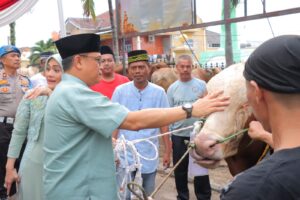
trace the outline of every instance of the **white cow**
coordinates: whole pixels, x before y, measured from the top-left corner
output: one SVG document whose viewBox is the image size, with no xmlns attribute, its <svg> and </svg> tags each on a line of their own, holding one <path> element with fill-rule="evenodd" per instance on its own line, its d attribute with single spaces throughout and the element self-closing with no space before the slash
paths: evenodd
<svg viewBox="0 0 300 200">
<path fill-rule="evenodd" d="M 207 85 L 207 89 L 209 93 L 218 90 L 223 90 L 226 95 L 230 96 L 230 105 L 222 112 L 217 112 L 208 116 L 202 129 L 195 139 L 196 151 L 199 156 L 195 156 L 202 161 L 197 162 L 205 167 L 214 167 L 218 162 L 220 160 L 236 154 L 238 149 L 239 142 L 243 135 L 240 135 L 234 139 L 224 143 L 216 144 L 216 141 L 221 140 L 242 129 L 243 129 L 252 112 L 251 108 L 247 105 L 246 89 L 245 80 L 243 76 L 244 64 L 240 63 L 231 66 L 225 69 L 210 80 Z"/>
</svg>

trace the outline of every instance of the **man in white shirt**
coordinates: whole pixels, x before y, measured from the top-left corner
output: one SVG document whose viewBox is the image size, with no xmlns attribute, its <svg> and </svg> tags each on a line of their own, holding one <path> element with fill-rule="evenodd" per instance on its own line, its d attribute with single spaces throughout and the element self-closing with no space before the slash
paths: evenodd
<svg viewBox="0 0 300 200">
<path fill-rule="evenodd" d="M 46 86 L 47 84 L 47 83 L 46 79 L 44 75 L 44 71 L 45 63 L 49 56 L 53 55 L 53 52 L 47 51 L 49 52 L 42 52 L 40 55 L 40 60 L 39 73 L 36 74 L 30 78 L 31 84 L 32 82 L 32 87 L 35 88 L 37 86 Z"/>
</svg>

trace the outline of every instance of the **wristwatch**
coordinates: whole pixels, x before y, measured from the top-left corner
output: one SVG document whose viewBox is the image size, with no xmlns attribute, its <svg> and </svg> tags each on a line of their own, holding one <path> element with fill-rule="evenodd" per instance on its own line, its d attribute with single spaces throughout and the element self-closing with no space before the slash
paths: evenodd
<svg viewBox="0 0 300 200">
<path fill-rule="evenodd" d="M 192 114 L 193 105 L 190 103 L 184 103 L 186 104 L 182 105 L 182 109 L 186 112 L 187 116 L 186 118 L 189 119 L 187 118 L 191 118 Z"/>
</svg>

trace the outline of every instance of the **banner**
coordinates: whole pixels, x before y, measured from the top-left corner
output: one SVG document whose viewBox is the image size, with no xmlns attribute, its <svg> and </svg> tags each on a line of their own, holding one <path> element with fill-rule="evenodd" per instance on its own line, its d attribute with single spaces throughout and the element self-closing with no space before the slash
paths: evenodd
<svg viewBox="0 0 300 200">
<path fill-rule="evenodd" d="M 121 28 L 122 33 L 144 32 L 183 26 L 192 24 L 192 4 L 191 0 L 120 0 L 120 4 Z"/>
<path fill-rule="evenodd" d="M 23 15 L 23 14 L 27 12 L 35 5 L 38 0 L 6 0 L 2 2 L 1 1 L 0 7 L 1 5 L 0 20 L 0 27 L 3 26 L 4 26 L 13 22 Z"/>
</svg>

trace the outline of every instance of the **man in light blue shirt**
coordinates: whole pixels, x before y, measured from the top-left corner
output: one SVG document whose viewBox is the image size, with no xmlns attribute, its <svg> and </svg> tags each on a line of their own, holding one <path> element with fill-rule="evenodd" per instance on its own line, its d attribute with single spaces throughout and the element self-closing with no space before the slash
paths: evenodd
<svg viewBox="0 0 300 200">
<path fill-rule="evenodd" d="M 117 102 L 126 107 L 131 111 L 136 111 L 149 108 L 168 108 L 169 106 L 168 100 L 164 89 L 147 81 L 151 70 L 148 61 L 148 56 L 146 50 L 136 50 L 128 53 L 128 70 L 129 74 L 133 79 L 133 81 L 124 84 L 117 87 L 112 97 L 112 102 Z M 159 157 L 153 159 L 156 154 L 155 150 L 151 144 L 146 142 L 135 143 L 136 150 L 143 156 L 141 159 L 142 168 L 141 170 L 143 183 L 143 187 L 147 195 L 149 195 L 154 191 L 156 171 L 159 163 Z M 130 141 L 138 139 L 147 138 L 159 134 L 159 128 L 153 129 L 145 129 L 134 131 L 119 129 L 117 137 L 124 137 L 125 139 Z M 169 166 L 170 161 L 171 145 L 169 136 L 163 136 L 165 148 L 163 163 L 166 167 Z M 118 171 L 118 183 L 122 183 L 126 166 L 124 157 L 122 157 Z M 158 152 L 159 146 L 159 142 L 158 137 L 150 140 L 156 147 Z M 129 151 L 129 153 L 127 158 L 129 166 L 133 164 L 133 158 Z M 160 133 L 168 132 L 168 125 L 160 128 Z M 135 178 L 136 169 L 132 173 L 132 177 Z M 129 193 L 127 191 L 127 199 L 130 199 Z M 144 159 L 143 157 L 150 159 L 151 160 Z M 135 56 L 134 60 L 130 59 Z"/>
<path fill-rule="evenodd" d="M 45 114 L 44 163 L 44 184 L 45 200 L 60 200 L 64 199 L 81 200 L 115 200 L 117 197 L 114 160 L 111 139 L 112 131 L 118 128 L 133 130 L 138 130 L 148 128 L 161 127 L 185 118 L 187 114 L 181 107 L 161 109 L 152 109 L 130 112 L 123 106 L 116 103 L 112 103 L 109 99 L 98 93 L 92 91 L 89 87 L 99 81 L 99 70 L 101 59 L 101 55 L 99 51 L 100 39 L 98 35 L 94 34 L 80 34 L 66 37 L 55 42 L 59 52 L 63 60 L 62 62 L 65 73 L 62 80 L 53 92 L 48 101 Z M 219 93 L 214 93 L 206 98 L 199 100 L 193 104 L 193 109 L 190 114 L 193 116 L 198 117 L 214 112 L 222 110 L 229 104 L 228 97 L 221 97 Z"/>
<path fill-rule="evenodd" d="M 169 101 L 171 107 L 184 105 L 189 105 L 194 102 L 206 95 L 206 85 L 204 81 L 192 77 L 192 58 L 187 55 L 179 56 L 178 61 L 176 67 L 178 73 L 179 79 L 171 85 L 168 89 L 167 93 Z M 188 177 L 188 173 L 189 157 L 186 157 L 179 165 L 175 170 L 175 180 L 177 192 L 178 193 L 177 198 L 179 200 L 189 200 L 189 192 L 187 184 Z M 172 134 L 173 156 L 173 160 L 174 166 L 182 156 L 187 149 L 187 146 L 184 141 L 186 140 L 189 141 L 190 137 L 191 130 L 185 130 Z M 195 194 L 198 200 L 206 200 L 210 199 L 211 193 L 211 189 L 208 175 L 207 173 L 204 175 L 194 177 L 194 186 Z M 192 125 L 199 119 L 191 117 L 191 118 L 183 120 L 173 123 L 170 127 L 171 130 L 174 130 L 187 127 Z M 208 171 L 204 169 L 203 171 Z"/>
</svg>

